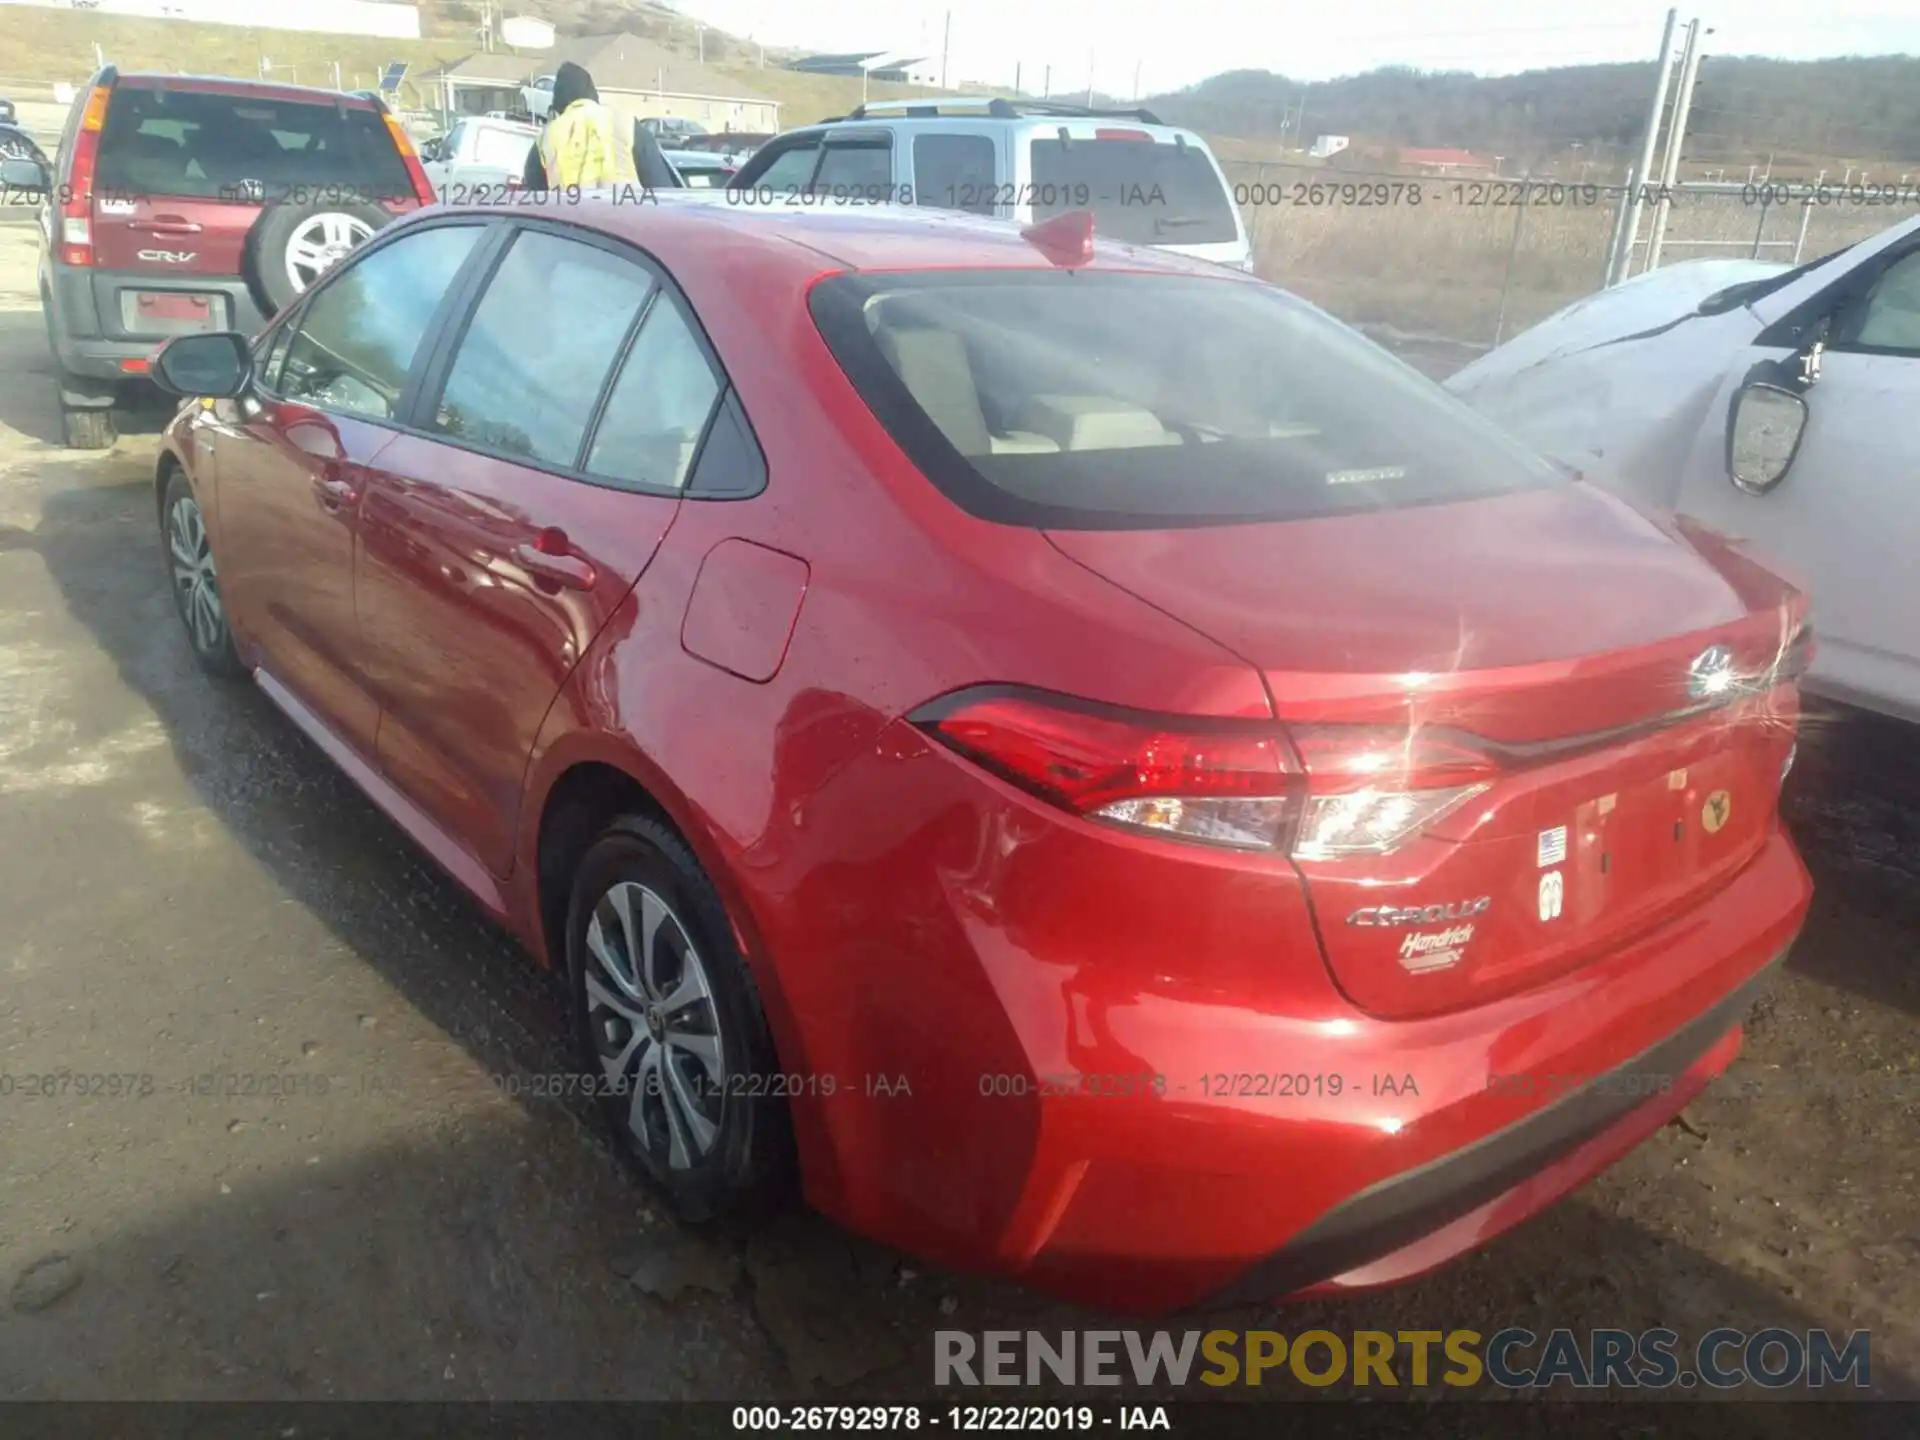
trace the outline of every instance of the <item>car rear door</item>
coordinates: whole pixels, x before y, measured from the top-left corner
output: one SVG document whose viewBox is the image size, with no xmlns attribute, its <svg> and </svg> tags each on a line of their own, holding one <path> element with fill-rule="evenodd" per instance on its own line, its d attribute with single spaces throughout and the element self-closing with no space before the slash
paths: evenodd
<svg viewBox="0 0 1920 1440">
<path fill-rule="evenodd" d="M 1813 592 L 1820 643 L 1810 679 L 1812 689 L 1920 721 L 1920 575 L 1911 562 L 1911 538 L 1920 532 L 1920 432 L 1911 418 L 1920 410 L 1920 236 L 1871 257 L 1803 309 L 1768 328 L 1730 365 L 1685 465 L 1678 509 L 1783 561 Z M 1754 367 L 1780 363 L 1791 370 L 1797 348 L 1812 334 L 1827 335 L 1817 382 L 1804 392 L 1809 414 L 1797 453 L 1783 480 L 1763 494 L 1750 493 L 1731 481 L 1728 451 L 1729 411 Z"/>
<path fill-rule="evenodd" d="M 223 424 L 216 432 L 221 586 L 226 610 L 256 663 L 353 747 L 371 756 L 379 709 L 368 688 L 353 599 L 356 539 L 365 487 L 397 435 L 396 422 L 427 338 L 449 301 L 461 268 L 476 251 L 486 226 L 472 220 L 413 230 L 361 255 L 319 285 L 288 324 L 287 343 L 270 346 L 257 393 L 244 405 L 221 404 Z"/>
<path fill-rule="evenodd" d="M 656 268 L 633 250 L 561 227 L 528 221 L 506 232 L 469 317 L 440 347 L 407 432 L 385 452 L 365 498 L 356 603 L 380 701 L 379 762 L 390 780 L 494 875 L 509 871 L 526 762 L 552 699 L 650 561 L 674 519 L 694 455 L 722 392 L 722 377 L 689 310 Z"/>
</svg>

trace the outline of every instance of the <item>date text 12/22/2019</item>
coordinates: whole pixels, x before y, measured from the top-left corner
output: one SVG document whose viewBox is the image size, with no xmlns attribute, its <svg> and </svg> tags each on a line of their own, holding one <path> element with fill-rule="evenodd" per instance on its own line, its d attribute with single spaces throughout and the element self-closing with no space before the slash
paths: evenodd
<svg viewBox="0 0 1920 1440">
<path fill-rule="evenodd" d="M 942 1409 L 912 1405 L 874 1405 L 748 1405 L 732 1407 L 732 1428 L 738 1432 L 913 1432 L 917 1431 L 1045 1433 L 1150 1430 L 1168 1432 L 1174 1429 L 1167 1407 L 1150 1405 L 962 1405 Z"/>
</svg>

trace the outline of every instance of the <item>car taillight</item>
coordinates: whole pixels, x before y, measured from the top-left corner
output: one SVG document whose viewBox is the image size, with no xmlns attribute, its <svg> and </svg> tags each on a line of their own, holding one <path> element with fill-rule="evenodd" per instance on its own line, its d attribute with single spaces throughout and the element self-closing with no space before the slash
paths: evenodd
<svg viewBox="0 0 1920 1440">
<path fill-rule="evenodd" d="M 89 93 L 74 140 L 72 161 L 60 205 L 59 252 L 61 263 L 77 267 L 89 267 L 95 263 L 91 231 L 92 194 L 101 134 L 111 96 L 110 86 L 96 85 Z"/>
<path fill-rule="evenodd" d="M 391 112 L 383 111 L 382 118 L 404 164 L 416 198 L 422 206 L 435 203 L 436 196 L 409 136 L 399 120 Z"/>
<path fill-rule="evenodd" d="M 1097 128 L 1094 133 L 1095 140 L 1116 140 L 1146 142 L 1151 143 L 1153 138 L 1150 133 L 1138 130 L 1119 128 Z"/>
<path fill-rule="evenodd" d="M 950 748 L 1036 796 L 1088 818 L 1187 839 L 1246 848 L 1271 848 L 1282 842 L 1295 808 L 1298 777 L 1290 771 L 1286 742 L 1273 730 L 1228 729 L 1172 720 L 1143 719 L 1067 701 L 989 690 L 955 696 L 921 710 L 915 722 Z"/>
<path fill-rule="evenodd" d="M 1084 702 L 989 686 L 946 697 L 916 711 L 913 723 L 954 751 L 1031 794 L 1084 817 L 1174 838 L 1245 849 L 1283 849 L 1304 860 L 1389 852 L 1488 786 L 1495 763 L 1463 741 L 1399 735 L 1373 728 L 1320 726 L 1289 734 L 1276 725 L 1136 715 Z"/>
<path fill-rule="evenodd" d="M 1331 725 L 1296 728 L 1291 734 L 1309 780 L 1309 794 L 1292 851 L 1298 859 L 1324 859 L 1347 855 L 1388 853 L 1486 789 L 1498 772 L 1497 763 L 1466 740 L 1419 731 Z"/>
</svg>

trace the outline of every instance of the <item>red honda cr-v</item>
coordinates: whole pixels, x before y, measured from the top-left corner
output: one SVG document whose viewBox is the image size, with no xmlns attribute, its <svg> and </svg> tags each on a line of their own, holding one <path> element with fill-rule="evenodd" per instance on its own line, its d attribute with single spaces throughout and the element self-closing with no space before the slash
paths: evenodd
<svg viewBox="0 0 1920 1440">
<path fill-rule="evenodd" d="M 1544 1206 L 1645 1138 L 1731 1061 L 1751 985 L 1797 934 L 1810 883 L 1776 815 L 1809 639 L 1804 597 L 1728 543 L 1647 517 L 1533 457 L 1413 371 L 1279 289 L 1193 261 L 1090 244 L 1079 216 L 1022 231 L 965 217 L 597 201 L 500 211 L 432 210 L 380 233 L 250 346 L 236 335 L 173 340 L 156 373 L 191 403 L 168 430 L 155 497 L 183 618 L 204 665 L 253 678 L 378 804 L 571 986 L 581 1057 L 627 1153 L 697 1218 L 769 1195 L 795 1164 L 809 1200 L 849 1226 L 924 1254 L 1130 1309 L 1384 1283 L 1429 1268 Z"/>
</svg>

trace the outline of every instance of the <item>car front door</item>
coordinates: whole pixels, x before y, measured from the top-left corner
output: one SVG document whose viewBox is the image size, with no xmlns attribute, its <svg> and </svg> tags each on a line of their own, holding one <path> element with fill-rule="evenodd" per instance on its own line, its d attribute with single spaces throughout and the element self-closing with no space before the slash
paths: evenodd
<svg viewBox="0 0 1920 1440">
<path fill-rule="evenodd" d="M 447 334 L 421 391 L 410 431 L 385 452 L 364 499 L 357 607 L 382 708 L 377 747 L 385 775 L 453 840 L 496 876 L 509 872 L 526 762 L 552 699 L 651 559 L 675 516 L 693 456 L 722 391 L 721 375 L 683 302 L 637 251 L 530 222 L 508 233 L 465 325 Z"/>
<path fill-rule="evenodd" d="M 1920 242 L 1875 255 L 1798 314 L 1769 326 L 1731 367 L 1687 462 L 1679 510 L 1778 558 L 1811 590 L 1819 645 L 1809 687 L 1833 698 L 1920 720 L 1920 569 L 1913 566 L 1911 541 L 1920 528 L 1920 309 Z M 1774 365 L 1791 376 L 1799 373 L 1798 358 L 1817 337 L 1822 342 L 1817 381 L 1804 389 L 1807 420 L 1785 478 L 1759 494 L 1734 484 L 1729 470 L 1728 431 L 1732 406 L 1756 367 Z"/>
<path fill-rule="evenodd" d="M 223 601 L 255 661 L 349 744 L 370 755 L 379 714 L 367 685 L 353 597 L 359 504 L 369 476 L 398 433 L 395 422 L 422 346 L 485 228 L 477 222 L 413 229 L 369 250 L 323 281 L 287 326 L 285 346 L 273 346 L 256 394 L 236 410 L 220 438 L 218 512 Z"/>
</svg>

